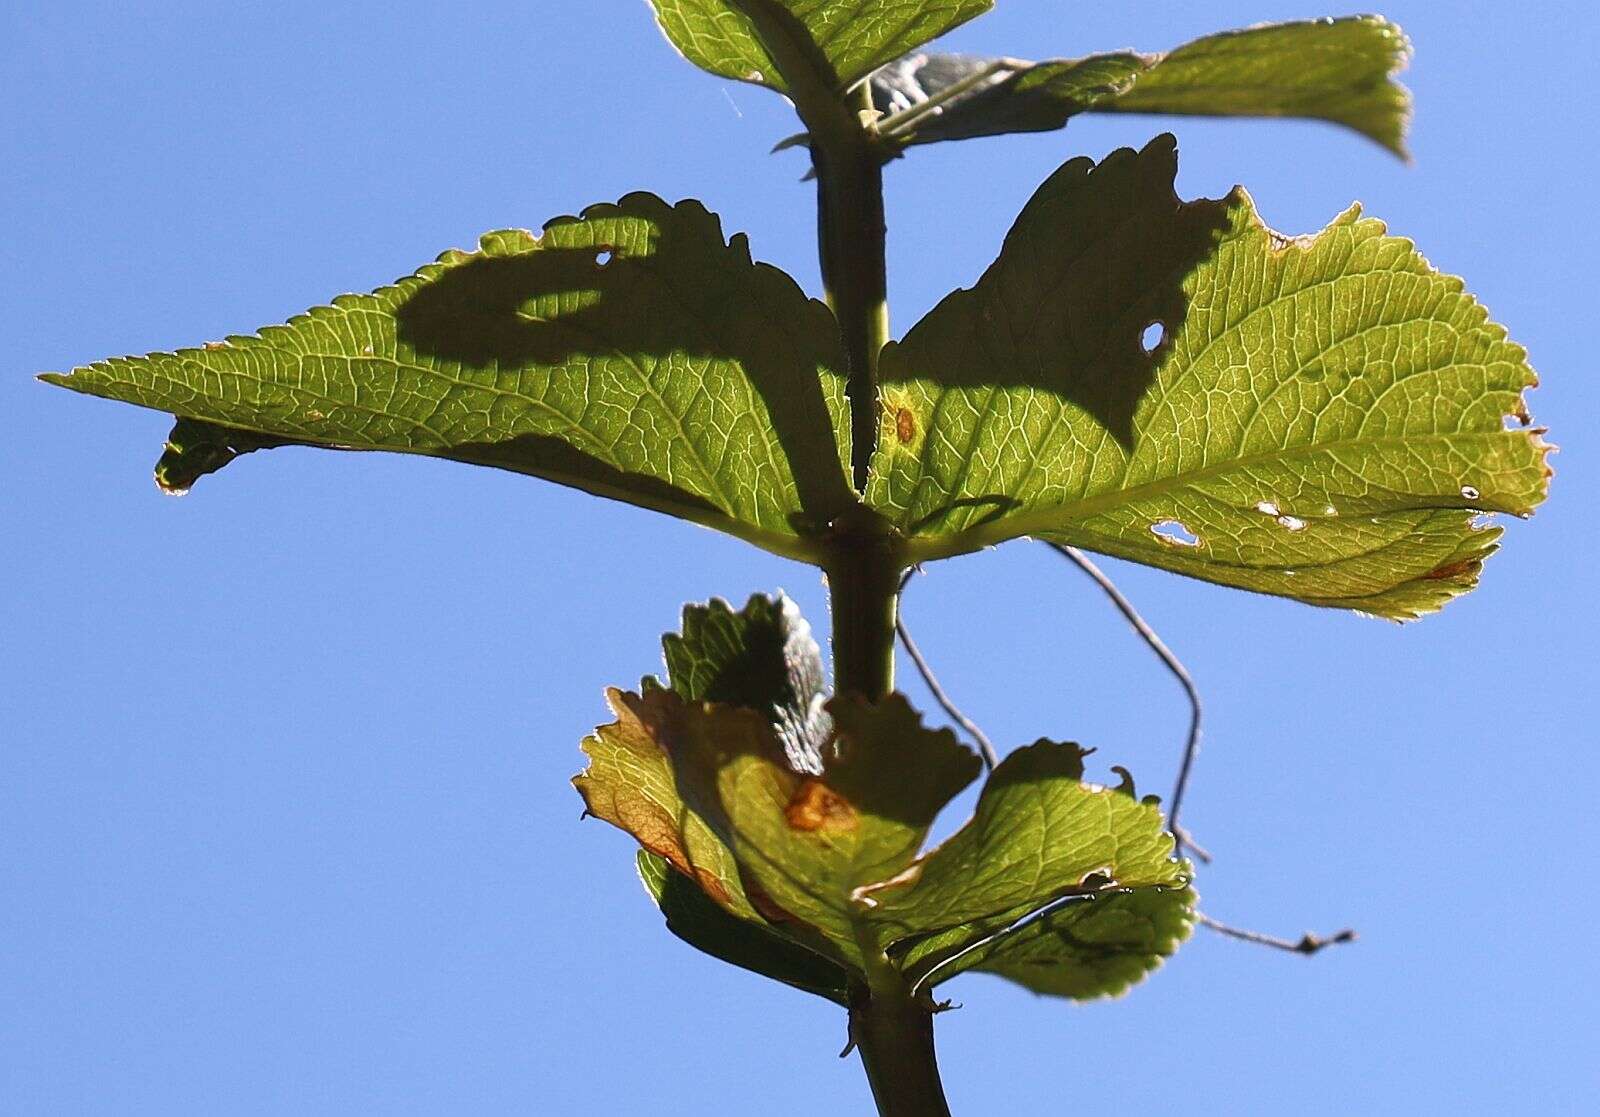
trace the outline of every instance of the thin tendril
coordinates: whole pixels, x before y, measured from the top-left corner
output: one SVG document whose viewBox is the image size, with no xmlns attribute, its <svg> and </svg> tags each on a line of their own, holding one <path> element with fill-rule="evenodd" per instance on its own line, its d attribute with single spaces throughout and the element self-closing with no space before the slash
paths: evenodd
<svg viewBox="0 0 1600 1117">
<path fill-rule="evenodd" d="M 1253 944 L 1308 956 L 1314 955 L 1329 946 L 1357 941 L 1357 933 L 1352 929 L 1347 928 L 1325 938 L 1308 932 L 1299 940 L 1289 940 L 1224 924 L 1200 912 L 1195 912 L 1196 919 L 1202 925 L 1220 934 Z"/>
<path fill-rule="evenodd" d="M 1186 847 L 1204 862 L 1209 862 L 1210 856 L 1192 841 L 1189 835 L 1179 824 L 1179 815 L 1200 743 L 1202 708 L 1199 693 L 1188 671 L 1106 574 L 1077 548 L 1046 540 L 1047 545 L 1073 563 L 1097 584 L 1137 633 L 1181 684 L 1190 702 L 1191 716 L 1188 736 L 1167 814 L 1168 828 L 1174 839 L 1176 852 L 1180 853 Z"/>
<path fill-rule="evenodd" d="M 902 618 L 897 611 L 896 630 L 902 644 L 925 684 L 945 713 L 971 736 L 977 745 L 987 768 L 992 771 L 998 763 L 998 755 L 992 742 L 980 728 L 956 706 L 940 684 L 927 661 L 912 637 Z M 903 576 L 900 588 L 902 592 L 916 570 L 912 568 Z"/>
</svg>

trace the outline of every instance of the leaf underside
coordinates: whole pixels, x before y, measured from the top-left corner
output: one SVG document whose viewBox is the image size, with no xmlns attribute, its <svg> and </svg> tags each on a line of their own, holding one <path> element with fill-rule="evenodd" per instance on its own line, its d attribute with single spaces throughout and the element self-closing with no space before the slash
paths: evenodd
<svg viewBox="0 0 1600 1117">
<path fill-rule="evenodd" d="M 786 91 L 796 75 L 782 73 L 767 45 L 765 35 L 783 34 L 799 45 L 821 81 L 839 93 L 880 66 L 928 42 L 991 8 L 994 0 L 656 0 L 650 0 L 662 31 L 685 58 L 710 73 Z"/>
<path fill-rule="evenodd" d="M 1014 753 L 991 777 L 972 821 L 936 850 L 920 853 L 930 822 L 979 769 L 978 759 L 946 730 L 929 730 L 898 694 L 878 703 L 838 697 L 809 722 L 807 748 L 796 749 L 783 733 L 820 705 L 821 652 L 790 601 L 756 596 L 739 612 L 720 601 L 686 608 L 682 632 L 664 638 L 669 686 L 646 680 L 644 696 L 609 692 L 618 719 L 583 742 L 590 767 L 575 780 L 590 813 L 632 834 L 641 845 L 640 874 L 675 934 L 707 953 L 835 1001 L 868 968 L 863 950 L 880 951 L 930 987 L 974 967 L 1079 999 L 1118 992 L 1173 951 L 1182 935 L 1144 932 L 1139 921 L 1184 929 L 1193 900 L 1156 807 L 1081 780 L 1083 749 L 1043 742 Z M 1037 914 L 1066 895 L 1107 906 Z M 1038 940 L 1047 930 L 1062 972 L 1040 977 L 1051 948 Z M 1014 935 L 1027 947 L 1026 966 L 1005 946 Z"/>
<path fill-rule="evenodd" d="M 849 1004 L 848 974 L 843 968 L 753 920 L 736 918 L 710 900 L 705 893 L 664 859 L 641 848 L 637 865 L 642 882 L 662 913 L 669 930 L 691 946 L 721 960 L 822 997 L 845 1007 Z"/>
<path fill-rule="evenodd" d="M 886 113 L 908 110 L 966 80 L 973 84 L 895 135 L 900 145 L 1059 129 L 1080 112 L 1120 112 L 1240 117 L 1292 117 L 1322 120 L 1349 127 L 1403 157 L 1411 106 L 1410 95 L 1393 77 L 1410 61 L 1410 44 L 1399 27 L 1377 16 L 1271 24 L 1207 36 L 1164 54 L 1121 52 L 1039 62 L 957 55 L 918 53 L 896 61 L 873 75 L 875 104 Z"/>
<path fill-rule="evenodd" d="M 1544 497 L 1549 473 L 1540 432 L 1507 427 L 1528 421 L 1521 393 L 1537 382 L 1524 356 L 1454 277 L 1438 274 L 1414 248 L 1353 208 L 1315 237 L 1286 239 L 1266 228 L 1242 189 L 1219 201 L 1182 202 L 1175 196 L 1176 141 L 1163 135 L 1139 152 L 1119 150 L 1099 164 L 1073 159 L 1044 184 L 1018 218 L 997 260 L 973 288 L 950 295 L 880 358 L 884 422 L 867 492 L 868 503 L 908 533 L 912 558 L 943 557 L 1024 535 L 1043 537 L 1241 588 L 1403 620 L 1431 611 L 1472 586 L 1500 531 L 1476 523 L 1481 512 L 1527 515 Z"/>
<path fill-rule="evenodd" d="M 110 360 L 44 379 L 75 390 L 170 412 L 180 417 L 157 473 L 163 486 L 180 489 L 251 449 L 290 444 L 424 454 L 531 474 L 719 528 L 779 553 L 806 559 L 822 526 L 856 501 L 847 480 L 848 428 L 838 330 L 830 312 L 775 268 L 753 263 L 742 235 L 725 242 L 718 219 L 693 201 L 671 206 L 651 195 L 637 194 L 550 223 L 540 238 L 521 230 L 488 234 L 476 253 L 450 252 L 415 275 L 368 295 L 344 295 L 285 324 L 197 349 Z"/>
</svg>

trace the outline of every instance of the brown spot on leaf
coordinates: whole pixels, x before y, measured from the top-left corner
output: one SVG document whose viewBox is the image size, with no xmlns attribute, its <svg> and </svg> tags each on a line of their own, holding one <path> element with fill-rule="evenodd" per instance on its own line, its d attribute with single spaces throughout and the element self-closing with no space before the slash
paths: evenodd
<svg viewBox="0 0 1600 1117">
<path fill-rule="evenodd" d="M 1424 576 L 1426 580 L 1450 580 L 1465 579 L 1476 577 L 1481 570 L 1482 565 L 1481 560 L 1469 558 L 1439 566 Z"/>
<path fill-rule="evenodd" d="M 854 830 L 858 824 L 857 812 L 849 802 L 817 778 L 808 778 L 800 784 L 785 811 L 786 820 L 792 829 L 810 832 L 822 831 L 835 832 Z"/>
<path fill-rule="evenodd" d="M 895 421 L 895 428 L 897 437 L 902 444 L 909 444 L 914 441 L 916 434 L 916 425 L 915 416 L 909 408 L 899 407 L 896 412 Z"/>
</svg>

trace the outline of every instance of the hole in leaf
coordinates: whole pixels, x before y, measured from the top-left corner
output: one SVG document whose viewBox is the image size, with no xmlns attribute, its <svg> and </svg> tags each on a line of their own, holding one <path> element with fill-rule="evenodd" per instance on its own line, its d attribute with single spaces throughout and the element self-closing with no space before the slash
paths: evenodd
<svg viewBox="0 0 1600 1117">
<path fill-rule="evenodd" d="M 1154 352 L 1165 340 L 1165 325 L 1158 320 L 1150 323 L 1146 326 L 1141 336 L 1141 344 L 1146 354 Z"/>
<path fill-rule="evenodd" d="M 1471 500 L 1476 500 L 1480 498 L 1481 494 L 1477 488 L 1469 485 L 1463 485 L 1460 489 L 1460 494 L 1464 499 Z"/>
<path fill-rule="evenodd" d="M 1152 524 L 1150 530 L 1160 538 L 1172 544 L 1190 547 L 1198 546 L 1200 541 L 1198 536 L 1191 531 L 1180 521 L 1172 519 L 1168 519 Z"/>
<path fill-rule="evenodd" d="M 613 248 L 606 246 L 598 250 L 595 259 L 596 266 L 605 267 L 616 258 L 616 253 Z"/>
</svg>

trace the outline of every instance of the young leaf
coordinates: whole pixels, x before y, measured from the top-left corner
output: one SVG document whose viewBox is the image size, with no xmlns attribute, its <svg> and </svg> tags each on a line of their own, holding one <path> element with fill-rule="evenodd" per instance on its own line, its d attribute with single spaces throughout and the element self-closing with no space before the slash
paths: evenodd
<svg viewBox="0 0 1600 1117">
<path fill-rule="evenodd" d="M 812 951 L 779 935 L 763 924 L 735 917 L 708 899 L 705 893 L 660 857 L 640 849 L 637 862 L 640 878 L 660 909 L 671 932 L 690 945 L 718 959 L 847 1006 L 849 1002 L 847 971 Z"/>
<path fill-rule="evenodd" d="M 944 94 L 949 98 L 892 133 L 900 145 L 1061 128 L 1076 114 L 1089 111 L 1320 119 L 1349 127 L 1403 157 L 1411 97 L 1393 77 L 1410 59 L 1410 45 L 1400 28 L 1374 15 L 1348 18 L 1273 24 L 1208 36 L 1165 54 L 1118 53 L 1040 62 L 917 53 L 882 69 L 873 78 L 875 102 L 887 113 L 904 110 Z"/>
<path fill-rule="evenodd" d="M 1193 932 L 1195 895 L 1190 888 L 1165 889 L 1147 888 L 1074 899 L 1048 909 L 1037 918 L 1020 922 L 1014 929 L 974 949 L 933 972 L 929 985 L 934 987 L 968 970 L 998 974 L 1038 993 L 1082 1000 L 1119 995 L 1160 966 Z"/>
<path fill-rule="evenodd" d="M 1083 782 L 1082 751 L 1078 746 L 1042 740 L 1008 755 L 986 782 L 972 819 L 960 831 L 897 877 L 863 892 L 872 902 L 873 918 L 885 943 L 932 931 L 1005 918 L 1006 922 L 1068 895 L 1097 893 L 1109 889 L 1182 888 L 1188 881 L 1188 865 L 1173 858 L 1173 843 L 1154 804 L 1138 801 L 1129 793 Z"/>
<path fill-rule="evenodd" d="M 679 797 L 671 761 L 659 742 L 660 708 L 675 696 L 659 691 L 642 698 L 610 688 L 606 698 L 618 720 L 598 728 L 581 746 L 590 763 L 584 772 L 573 779 L 589 813 L 633 835 L 644 850 L 663 859 L 686 878 L 693 879 L 705 895 L 734 916 L 758 922 L 760 917 L 743 890 L 739 868 L 724 842 Z"/>
<path fill-rule="evenodd" d="M 840 958 L 861 962 L 860 935 L 871 914 L 856 891 L 899 874 L 917 853 L 937 812 L 976 775 L 980 761 L 947 730 L 928 731 L 901 697 L 894 695 L 875 705 L 847 695 L 829 703 L 836 730 L 820 776 L 793 770 L 769 724 L 753 711 L 712 706 L 663 707 L 659 737 L 672 757 L 680 794 L 691 809 L 705 819 L 733 852 L 752 887 L 760 890 L 758 909 L 781 926 L 802 933 L 813 928 L 831 941 Z"/>
<path fill-rule="evenodd" d="M 1181 202 L 1175 195 L 1176 141 L 1164 135 L 1139 152 L 1123 149 L 1099 164 L 1074 159 L 1046 181 L 1019 217 L 999 257 L 973 289 L 954 292 L 880 358 L 885 419 L 867 493 L 869 503 L 908 532 L 911 559 L 941 558 L 1022 535 L 1040 536 L 1237 587 L 1401 619 L 1429 612 L 1473 585 L 1500 532 L 1474 523 L 1479 512 L 1529 513 L 1546 493 L 1548 471 L 1539 432 L 1504 429 L 1508 418 L 1527 420 L 1520 393 L 1537 382 L 1524 356 L 1455 278 L 1437 273 L 1411 246 L 1353 208 L 1316 237 L 1286 239 L 1266 228 L 1241 189 L 1221 201 Z"/>
<path fill-rule="evenodd" d="M 682 703 L 729 702 L 763 714 L 791 751 L 814 759 L 820 772 L 820 747 L 828 732 L 826 716 L 821 713 L 822 655 L 792 600 L 754 595 L 738 614 L 720 600 L 684 608 L 682 633 L 662 638 L 672 691 L 656 689 L 642 697 L 610 690 L 607 699 L 619 718 L 582 743 L 590 765 L 574 782 L 590 813 L 630 833 L 640 842 L 639 873 L 675 934 L 709 954 L 837 1001 L 848 983 L 845 971 L 816 951 L 774 929 L 749 902 L 739 867 L 726 845 L 680 798 L 672 765 L 662 742 L 663 727 Z"/>
<path fill-rule="evenodd" d="M 683 609 L 682 635 L 667 633 L 662 642 L 672 690 L 687 701 L 708 701 L 746 707 L 766 713 L 782 743 L 791 768 L 820 775 L 823 748 L 831 732 L 831 719 L 824 708 L 825 686 L 822 653 L 794 602 L 782 593 L 775 599 L 753 594 L 742 611 L 735 613 L 725 601 L 715 600 L 704 606 L 690 605 Z"/>
<path fill-rule="evenodd" d="M 158 477 L 167 487 L 183 487 L 249 449 L 288 444 L 425 454 L 527 473 L 712 526 L 789 557 L 813 557 L 812 537 L 855 500 L 847 479 L 849 439 L 839 334 L 831 313 L 775 268 L 753 263 L 742 235 L 725 242 L 718 219 L 693 201 L 671 206 L 648 194 L 637 194 L 550 223 L 539 239 L 526 232 L 489 233 L 476 253 L 450 252 L 417 274 L 369 295 L 348 295 L 259 334 L 174 353 L 115 359 L 43 379 L 80 391 L 180 415 Z"/>
<path fill-rule="evenodd" d="M 813 84 L 838 94 L 876 68 L 992 8 L 992 0 L 650 0 L 664 34 L 689 61 L 716 75 L 765 85 L 784 93 L 794 86 Z"/>
</svg>

